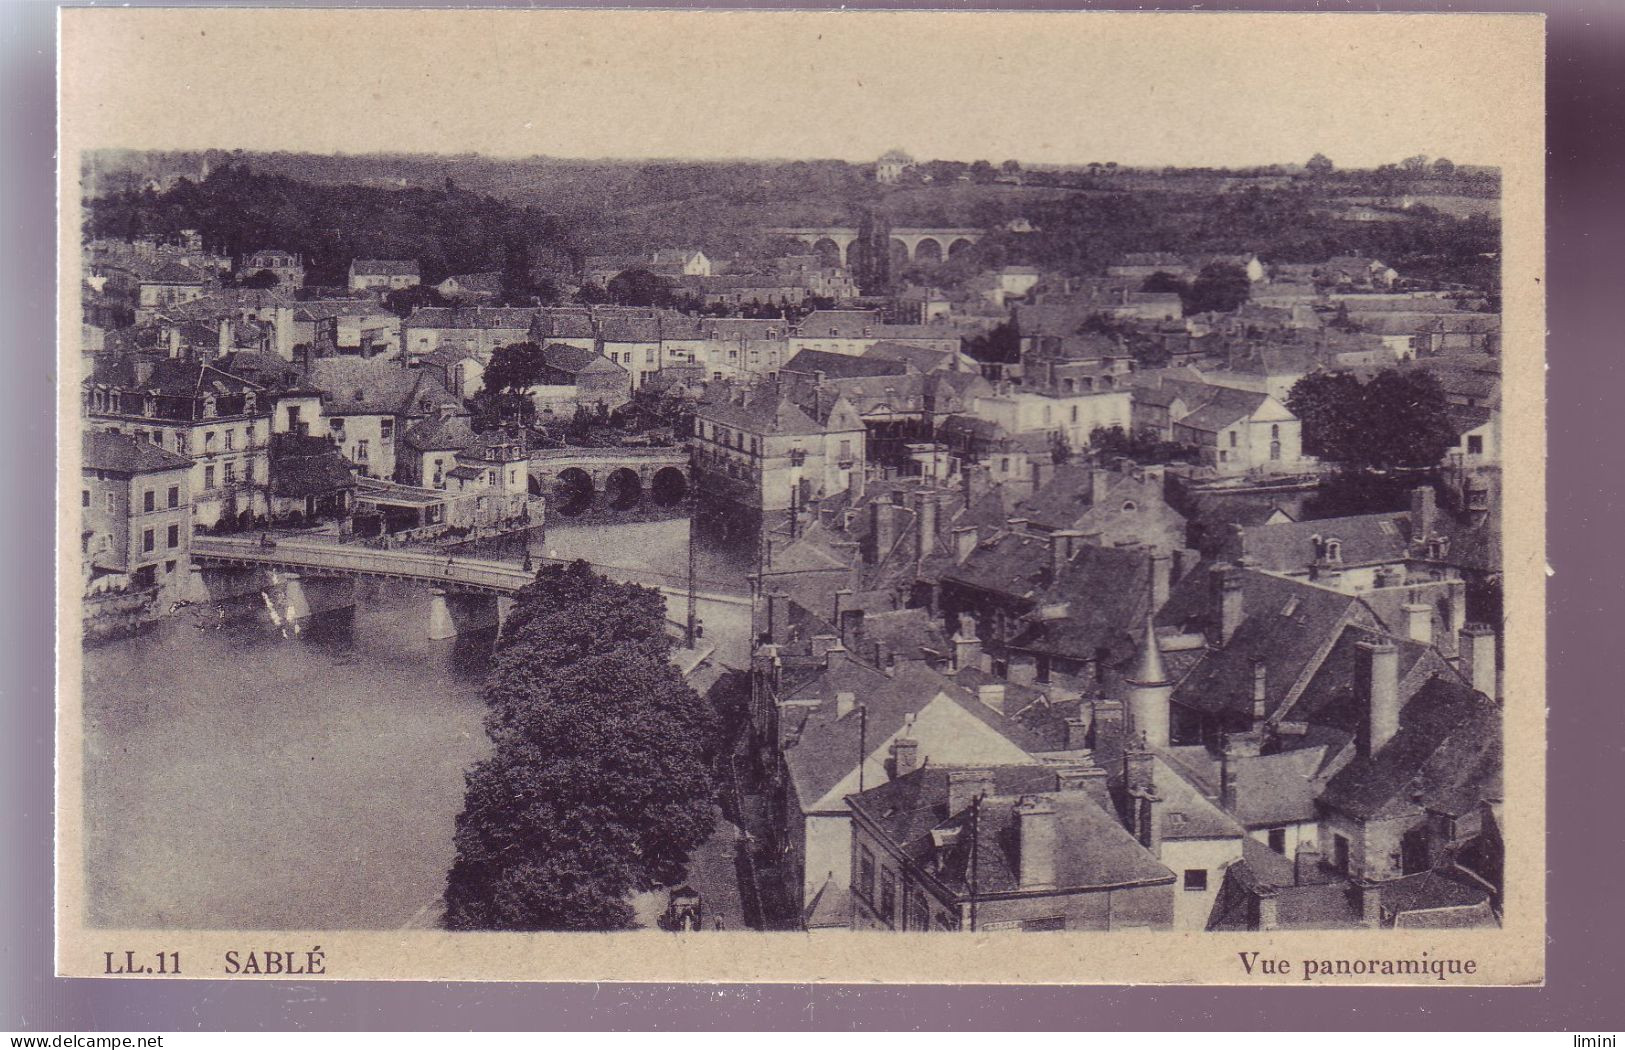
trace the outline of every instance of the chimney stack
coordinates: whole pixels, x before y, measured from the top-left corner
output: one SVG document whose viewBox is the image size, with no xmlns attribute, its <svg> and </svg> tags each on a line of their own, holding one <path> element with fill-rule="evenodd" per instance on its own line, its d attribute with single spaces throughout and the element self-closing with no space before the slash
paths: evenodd
<svg viewBox="0 0 1625 1050">
<path fill-rule="evenodd" d="M 953 529 L 954 549 L 956 563 L 963 564 L 974 551 L 978 542 L 978 531 L 975 526 L 960 526 Z"/>
<path fill-rule="evenodd" d="M 826 669 L 837 665 L 840 660 L 846 658 L 849 650 L 836 638 L 824 654 L 824 661 Z"/>
<path fill-rule="evenodd" d="M 1241 581 L 1233 566 L 1220 563 L 1210 568 L 1210 582 L 1213 607 L 1210 614 L 1217 625 L 1219 646 L 1227 645 L 1242 621 L 1244 613 L 1244 595 Z"/>
<path fill-rule="evenodd" d="M 1062 792 L 1089 790 L 1092 781 L 1103 793 L 1106 789 L 1107 771 L 1091 764 L 1081 763 L 1058 767 L 1056 771 L 1057 781 L 1057 791 Z"/>
<path fill-rule="evenodd" d="M 1256 928 L 1260 931 L 1272 931 L 1279 928 L 1277 895 L 1273 889 L 1265 888 L 1260 888 L 1257 892 L 1256 902 L 1257 906 L 1257 917 Z"/>
<path fill-rule="evenodd" d="M 1058 575 L 1076 552 L 1081 533 L 1074 530 L 1058 530 L 1049 536 L 1050 560 L 1050 569 L 1053 577 Z"/>
<path fill-rule="evenodd" d="M 1160 857 L 1162 836 L 1160 806 L 1161 798 L 1157 795 L 1154 780 L 1154 755 L 1141 744 L 1130 745 L 1124 753 L 1124 787 L 1129 799 L 1131 829 L 1140 843 L 1156 856 Z"/>
<path fill-rule="evenodd" d="M 1431 645 L 1433 640 L 1432 619 L 1432 611 L 1430 606 L 1420 603 L 1407 603 L 1402 608 L 1405 618 L 1408 639 L 1426 645 Z"/>
<path fill-rule="evenodd" d="M 916 561 L 922 561 L 933 553 L 936 544 L 938 509 L 938 497 L 935 489 L 924 489 L 919 492 L 916 522 L 917 529 L 916 544 Z"/>
<path fill-rule="evenodd" d="M 1236 760 L 1240 757 L 1240 749 L 1236 747 L 1232 738 L 1226 734 L 1220 749 L 1220 792 L 1219 803 L 1221 808 L 1228 812 L 1234 812 L 1238 805 L 1239 794 L 1237 780 Z"/>
<path fill-rule="evenodd" d="M 1363 879 L 1355 883 L 1359 894 L 1362 925 L 1368 928 L 1377 928 L 1381 926 L 1381 887 L 1379 883 Z"/>
<path fill-rule="evenodd" d="M 872 564 L 881 562 L 892 549 L 897 539 L 897 529 L 896 516 L 898 509 L 892 502 L 890 493 L 883 493 L 870 503 L 870 539 L 872 547 Z"/>
<path fill-rule="evenodd" d="M 1399 727 L 1398 664 L 1398 648 L 1386 641 L 1368 641 L 1358 643 L 1356 695 L 1367 700 L 1367 729 L 1363 738 L 1365 746 L 1363 752 L 1367 757 L 1377 754 L 1397 732 Z"/>
<path fill-rule="evenodd" d="M 993 776 L 991 771 L 983 769 L 957 769 L 948 771 L 948 814 L 952 816 L 965 810 L 974 799 L 991 794 L 993 787 Z"/>
<path fill-rule="evenodd" d="M 1056 883 L 1056 809 L 1054 803 L 1040 795 L 1028 795 L 1022 797 L 1015 810 L 1018 823 L 1019 845 L 1019 883 L 1022 890 L 1054 887 Z"/>
<path fill-rule="evenodd" d="M 893 740 L 891 747 L 893 763 L 893 778 L 901 777 L 918 768 L 918 741 L 907 736 L 900 736 Z M 905 726 L 905 734 L 910 730 L 912 726 Z"/>
<path fill-rule="evenodd" d="M 1321 855 L 1313 840 L 1304 840 L 1297 846 L 1294 858 L 1294 885 L 1308 885 L 1318 874 Z"/>
<path fill-rule="evenodd" d="M 1256 655 L 1252 660 L 1252 689 L 1251 693 L 1252 709 L 1252 717 L 1255 723 L 1261 721 L 1267 716 L 1268 676 L 1268 666 L 1266 658 Z"/>
<path fill-rule="evenodd" d="M 827 664 L 827 655 L 830 650 L 839 643 L 836 635 L 824 634 L 813 635 L 810 640 L 812 657 L 816 660 L 823 660 Z"/>
<path fill-rule="evenodd" d="M 1494 629 L 1485 623 L 1467 623 L 1460 632 L 1459 655 L 1459 669 L 1473 689 L 1492 699 L 1497 697 L 1496 679 L 1497 673 Z"/>
<path fill-rule="evenodd" d="M 1103 505 L 1107 498 L 1108 491 L 1113 479 L 1110 471 L 1097 467 L 1090 470 L 1090 507 Z"/>
<path fill-rule="evenodd" d="M 1425 541 L 1433 534 L 1438 524 L 1436 494 L 1432 486 L 1424 485 L 1411 490 L 1411 539 L 1413 543 Z"/>
<path fill-rule="evenodd" d="M 1178 548 L 1173 553 L 1171 583 L 1179 583 L 1197 565 L 1200 559 L 1200 553 L 1194 549 L 1186 548 Z"/>
<path fill-rule="evenodd" d="M 968 669 L 980 669 L 981 657 L 981 644 L 977 633 L 974 619 L 966 614 L 960 614 L 957 621 L 957 629 L 952 641 L 954 652 L 954 669 L 955 673 Z"/>
<path fill-rule="evenodd" d="M 1104 747 L 1106 741 L 1122 741 L 1124 732 L 1125 705 L 1119 700 L 1100 699 L 1088 703 L 1094 738 L 1094 747 L 1098 749 Z M 1069 722 L 1068 749 L 1073 749 Z M 1081 736 L 1077 747 L 1084 746 Z"/>
<path fill-rule="evenodd" d="M 1155 548 L 1150 555 L 1151 597 L 1153 614 L 1168 602 L 1172 581 L 1172 557 L 1168 552 Z"/>
</svg>

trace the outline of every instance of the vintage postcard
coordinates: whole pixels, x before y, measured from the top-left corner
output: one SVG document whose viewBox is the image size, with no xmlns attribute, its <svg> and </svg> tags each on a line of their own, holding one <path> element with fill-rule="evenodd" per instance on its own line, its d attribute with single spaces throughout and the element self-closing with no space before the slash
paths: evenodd
<svg viewBox="0 0 1625 1050">
<path fill-rule="evenodd" d="M 68 8 L 60 14 L 58 972 L 118 980 L 144 978 L 1518 985 L 1544 976 L 1544 23 L 1536 16 Z"/>
</svg>

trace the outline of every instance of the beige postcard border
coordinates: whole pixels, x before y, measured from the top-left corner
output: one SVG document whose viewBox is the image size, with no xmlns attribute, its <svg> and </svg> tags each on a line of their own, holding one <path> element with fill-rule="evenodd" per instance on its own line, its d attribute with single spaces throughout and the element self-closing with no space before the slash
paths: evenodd
<svg viewBox="0 0 1625 1050">
<path fill-rule="evenodd" d="M 1545 615 L 1544 18 L 1527 15 L 1333 15 L 1060 13 L 464 12 L 195 10 L 66 9 L 61 14 L 60 62 L 58 491 L 57 974 L 102 977 L 105 953 L 181 951 L 187 978 L 225 978 L 225 951 L 319 952 L 321 970 L 298 979 L 336 979 L 1133 984 L 1137 983 L 1527 985 L 1543 980 L 1545 917 Z M 287 76 L 320 76 L 328 62 L 343 61 L 362 29 L 383 36 L 430 33 L 452 67 L 513 30 L 520 16 L 527 32 L 658 46 L 671 19 L 729 19 L 729 30 L 782 41 L 827 29 L 832 18 L 905 26 L 916 38 L 970 33 L 1011 47 L 1026 39 L 1050 50 L 1086 34 L 1133 40 L 1170 64 L 1166 33 L 1200 17 L 1206 48 L 1262 33 L 1285 49 L 1321 48 L 1331 69 L 1345 42 L 1405 41 L 1410 19 L 1456 19 L 1475 39 L 1457 55 L 1461 64 L 1495 69 L 1500 90 L 1460 118 L 1480 130 L 1485 162 L 1500 163 L 1504 178 L 1504 439 L 1506 650 L 1506 926 L 1498 931 L 1441 934 L 1372 932 L 1052 934 L 1048 936 L 864 934 L 453 934 L 438 932 L 102 930 L 84 926 L 78 599 L 73 589 L 76 521 L 67 493 L 78 478 L 79 158 L 84 149 L 151 143 L 160 148 L 176 133 L 164 110 L 172 90 L 215 92 L 220 108 L 231 110 L 233 64 L 164 63 L 161 44 L 232 19 L 263 34 Z M 1473 959 L 1476 972 L 1444 981 L 1372 977 L 1306 982 L 1303 959 L 1416 959 L 1424 952 L 1431 959 Z M 1248 974 L 1239 960 L 1243 951 L 1292 962 L 1290 974 Z M 1366 81 L 1349 81 L 1350 99 L 1381 84 L 1377 67 Z M 443 90 L 446 82 L 435 78 L 417 90 Z"/>
</svg>

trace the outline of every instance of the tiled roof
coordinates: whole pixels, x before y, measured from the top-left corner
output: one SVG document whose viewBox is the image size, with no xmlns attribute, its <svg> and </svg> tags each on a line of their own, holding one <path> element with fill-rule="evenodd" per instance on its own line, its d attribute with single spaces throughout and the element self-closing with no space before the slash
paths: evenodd
<svg viewBox="0 0 1625 1050">
<path fill-rule="evenodd" d="M 142 278 L 142 283 L 165 284 L 180 284 L 201 285 L 207 283 L 207 277 L 190 266 L 176 262 L 169 262 Z"/>
<path fill-rule="evenodd" d="M 1175 268 L 1172 272 L 1176 272 L 1185 268 L 1186 262 L 1184 258 L 1178 254 L 1167 252 L 1131 252 L 1121 257 L 1120 265 L 1141 267 L 1146 266 L 1166 266 Z"/>
<path fill-rule="evenodd" d="M 351 265 L 351 273 L 357 275 L 380 276 L 416 276 L 420 273 L 417 260 L 395 260 L 355 259 Z"/>
<path fill-rule="evenodd" d="M 184 396 L 213 392 L 219 394 L 232 394 L 259 389 L 256 384 L 210 365 L 193 360 L 138 354 L 128 354 L 116 357 L 102 355 L 96 358 L 92 373 L 87 382 L 129 389 L 152 390 L 160 394 Z M 137 370 L 142 365 L 150 366 L 150 374 L 144 381 L 138 379 Z"/>
<path fill-rule="evenodd" d="M 754 433 L 799 434 L 821 434 L 825 429 L 789 399 L 767 390 L 752 391 L 741 405 L 726 396 L 706 400 L 696 407 L 696 415 L 708 421 Z"/>
<path fill-rule="evenodd" d="M 1446 416 L 1455 433 L 1461 435 L 1480 428 L 1487 424 L 1492 419 L 1492 410 L 1486 407 L 1470 407 L 1451 404 L 1446 406 Z"/>
<path fill-rule="evenodd" d="M 1047 572 L 1050 556 L 1049 544 L 1043 539 L 1024 533 L 1002 530 L 978 544 L 975 550 L 961 563 L 944 571 L 942 579 L 996 593 L 1034 600 L 1048 582 Z"/>
<path fill-rule="evenodd" d="M 865 359 L 891 361 L 905 363 L 922 373 L 932 373 L 949 369 L 958 355 L 956 351 L 945 351 L 887 340 L 881 340 L 868 347 L 861 356 Z"/>
<path fill-rule="evenodd" d="M 1093 508 L 1091 471 L 1095 469 L 1081 464 L 1066 464 L 1057 467 L 1050 481 L 1028 497 L 1018 500 L 1011 509 L 1010 516 L 1023 518 L 1040 527 L 1057 530 L 1074 528 Z M 1155 474 L 1137 476 L 1131 471 L 1108 471 L 1105 505 L 1109 506 L 1131 500 L 1142 507 L 1163 503 L 1162 484 Z"/>
<path fill-rule="evenodd" d="M 862 627 L 863 640 L 871 644 L 878 642 L 884 651 L 894 654 L 901 659 L 921 659 L 929 652 L 945 656 L 952 648 L 941 627 L 924 608 L 905 609 L 865 614 Z"/>
<path fill-rule="evenodd" d="M 97 431 L 82 434 L 82 469 L 134 475 L 190 469 L 191 461 L 167 451 L 147 441 L 139 441 L 128 435 Z"/>
<path fill-rule="evenodd" d="M 1291 517 L 1285 508 L 1280 507 L 1274 498 L 1264 494 L 1232 495 L 1199 494 L 1194 498 L 1191 516 L 1207 537 L 1219 540 L 1228 538 L 1232 524 L 1250 527 L 1262 526 L 1278 512 Z"/>
<path fill-rule="evenodd" d="M 1402 703 L 1423 685 L 1430 671 L 1442 670 L 1444 665 L 1431 646 L 1400 637 L 1392 636 L 1364 627 L 1346 627 L 1319 663 L 1313 675 L 1285 716 L 1290 720 L 1342 731 L 1351 735 L 1360 729 L 1366 718 L 1366 698 L 1356 693 L 1356 669 L 1360 643 L 1382 641 L 1396 647 Z"/>
<path fill-rule="evenodd" d="M 1463 878 L 1456 878 L 1443 871 L 1429 870 L 1383 883 L 1381 889 L 1382 907 L 1396 918 L 1405 913 L 1424 912 L 1442 909 L 1468 909 L 1487 904 L 1491 898 L 1488 890 Z"/>
<path fill-rule="evenodd" d="M 597 351 L 562 343 L 549 343 L 543 349 L 543 359 L 547 366 L 562 372 L 576 375 L 589 371 L 604 372 L 608 371 L 625 372 L 622 367 Z"/>
<path fill-rule="evenodd" d="M 402 442 L 421 451 L 464 450 L 475 444 L 476 438 L 466 418 L 459 416 L 444 418 L 435 416 L 416 423 L 406 429 L 402 436 Z"/>
<path fill-rule="evenodd" d="M 1237 820 L 1218 806 L 1197 786 L 1180 774 L 1179 769 L 1160 754 L 1153 758 L 1153 782 L 1155 791 L 1162 801 L 1162 832 L 1164 840 L 1242 839 L 1246 831 Z"/>
<path fill-rule="evenodd" d="M 897 376 L 906 374 L 909 370 L 905 363 L 893 359 L 846 355 L 830 352 L 804 349 L 797 352 L 783 367 L 781 371 L 812 375 L 823 373 L 826 378 L 833 379 L 854 377 Z"/>
<path fill-rule="evenodd" d="M 530 308 L 470 306 L 466 307 L 423 307 L 416 310 L 402 323 L 404 327 L 415 329 L 495 329 L 528 331 L 536 311 Z"/>
<path fill-rule="evenodd" d="M 1401 815 L 1419 807 L 1454 815 L 1469 811 L 1484 801 L 1501 799 L 1501 722 L 1499 709 L 1464 684 L 1441 677 L 1429 681 L 1401 709 L 1399 731 L 1373 756 L 1356 758 L 1330 779 L 1321 801 L 1359 819 L 1369 820 Z"/>
<path fill-rule="evenodd" d="M 588 339 L 596 337 L 592 316 L 587 310 L 559 310 L 545 309 L 537 312 L 530 328 L 530 339 L 544 343 L 548 338 L 565 338 Z"/>
<path fill-rule="evenodd" d="M 1172 883 L 1174 875 L 1152 855 L 1086 790 L 1057 790 L 1053 767 L 1012 766 L 990 768 L 995 792 L 983 800 L 973 821 L 971 807 L 948 814 L 948 769 L 926 767 L 852 799 L 850 804 L 881 825 L 888 837 L 921 867 L 934 866 L 936 878 L 957 894 L 969 891 L 973 874 L 977 893 L 997 893 L 1020 889 L 1019 827 L 1016 806 L 1023 796 L 1040 793 L 1055 809 L 1054 870 L 1057 893 L 1131 885 Z M 950 832 L 952 845 L 937 846 L 932 831 Z M 976 840 L 976 866 L 972 873 L 972 834 Z"/>
<path fill-rule="evenodd" d="M 1199 711 L 1251 713 L 1255 660 L 1266 668 L 1266 714 L 1272 715 L 1292 699 L 1347 623 L 1374 622 L 1374 617 L 1356 597 L 1313 584 L 1257 571 L 1232 570 L 1242 584 L 1243 618 L 1229 642 L 1221 648 L 1210 649 L 1174 689 L 1174 702 Z M 1156 615 L 1157 622 L 1188 630 L 1212 629 L 1208 572 L 1191 572 L 1172 589 L 1169 602 Z"/>
<path fill-rule="evenodd" d="M 1016 719 L 990 709 L 950 678 L 916 662 L 899 662 L 891 678 L 850 658 L 836 658 L 831 668 L 787 694 L 789 700 L 820 699 L 821 704 L 788 729 L 784 757 L 803 807 L 826 801 L 837 803 L 829 794 L 849 780 L 855 790 L 860 742 L 867 744 L 866 768 L 868 783 L 884 780 L 885 768 L 876 761 L 875 754 L 906 722 L 940 695 L 994 734 L 982 743 L 963 733 L 964 724 L 956 725 L 953 737 L 921 740 L 922 755 L 928 757 L 934 749 L 942 756 L 966 749 L 995 751 L 1014 758 L 1048 749 L 1047 742 Z M 841 692 L 849 692 L 866 710 L 861 718 L 855 709 L 840 717 L 836 700 Z"/>
<path fill-rule="evenodd" d="M 1240 550 L 1234 550 L 1235 539 L 1231 539 L 1230 556 L 1255 558 L 1260 568 L 1280 572 L 1303 571 L 1316 562 L 1316 536 L 1323 542 L 1335 540 L 1340 544 L 1341 563 L 1347 567 L 1402 561 L 1407 555 L 1411 538 L 1410 512 L 1401 511 L 1242 527 L 1239 534 Z"/>
<path fill-rule="evenodd" d="M 601 325 L 601 337 L 606 342 L 658 342 L 661 337 L 659 318 L 651 317 L 605 318 Z"/>
<path fill-rule="evenodd" d="M 324 413 L 331 415 L 374 415 L 395 414 L 416 415 L 436 411 L 443 405 L 463 411 L 461 403 L 451 395 L 430 371 L 406 369 L 392 361 L 346 357 L 315 359 L 309 373 L 312 384 L 323 392 Z"/>
<path fill-rule="evenodd" d="M 1187 415 L 1176 420 L 1178 425 L 1209 433 L 1216 433 L 1226 427 L 1246 419 L 1255 414 L 1268 398 L 1267 394 L 1211 385 L 1208 394 L 1197 407 Z M 1187 408 L 1192 404 L 1187 399 Z"/>
<path fill-rule="evenodd" d="M 501 273 L 496 271 L 453 275 L 447 278 L 443 283 L 452 282 L 459 288 L 466 291 L 495 293 L 501 290 Z"/>
<path fill-rule="evenodd" d="M 1092 661 L 1103 649 L 1120 658 L 1134 652 L 1134 629 L 1143 622 L 1150 601 L 1149 584 L 1150 558 L 1144 551 L 1083 545 L 1038 598 L 1040 606 L 1064 605 L 1064 616 L 1036 618 L 1009 643 L 1012 648 Z"/>
</svg>

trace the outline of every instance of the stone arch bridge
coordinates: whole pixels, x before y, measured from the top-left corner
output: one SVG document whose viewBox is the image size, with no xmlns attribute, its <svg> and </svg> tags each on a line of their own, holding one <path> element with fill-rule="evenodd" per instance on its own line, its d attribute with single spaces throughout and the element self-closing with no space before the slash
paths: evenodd
<svg viewBox="0 0 1625 1050">
<path fill-rule="evenodd" d="M 909 261 L 938 262 L 948 258 L 986 236 L 986 230 L 978 228 L 936 228 L 894 227 L 889 231 L 893 251 L 900 250 Z M 854 227 L 780 227 L 765 230 L 768 235 L 796 239 L 818 253 L 834 253 L 843 267 L 850 264 L 850 247 L 859 239 L 859 230 Z"/>
<path fill-rule="evenodd" d="M 566 448 L 533 450 L 529 457 L 529 484 L 531 493 L 548 497 L 548 514 L 575 517 L 592 510 L 624 511 L 677 508 L 688 496 L 692 486 L 689 452 L 681 446 L 648 448 Z"/>
</svg>

